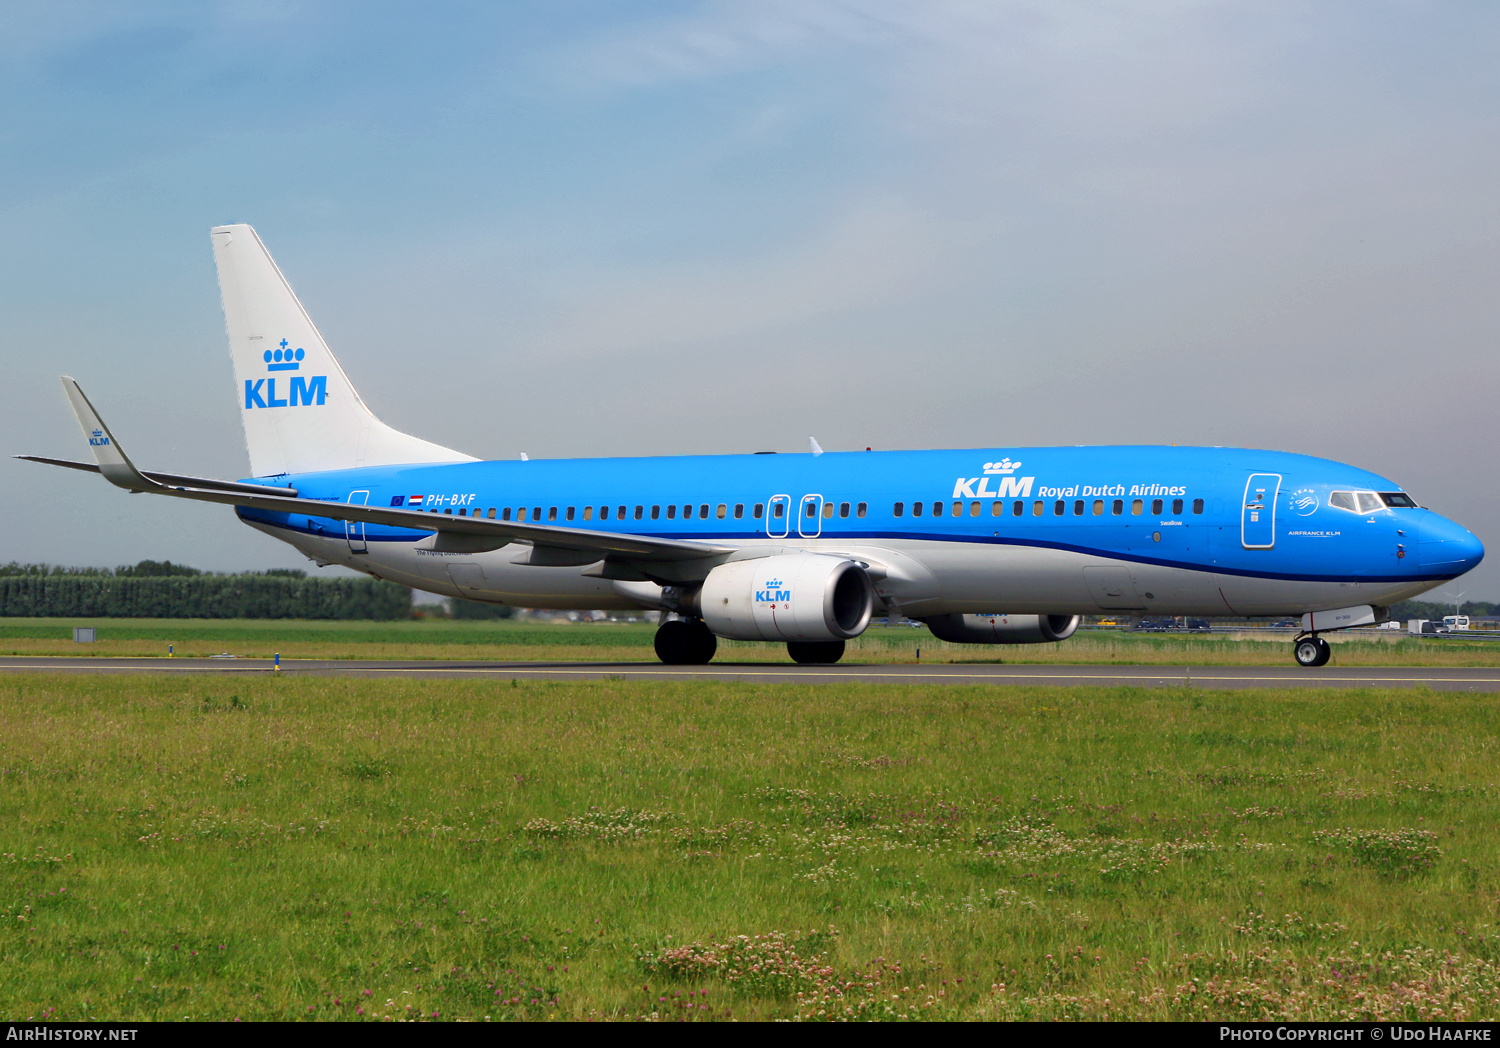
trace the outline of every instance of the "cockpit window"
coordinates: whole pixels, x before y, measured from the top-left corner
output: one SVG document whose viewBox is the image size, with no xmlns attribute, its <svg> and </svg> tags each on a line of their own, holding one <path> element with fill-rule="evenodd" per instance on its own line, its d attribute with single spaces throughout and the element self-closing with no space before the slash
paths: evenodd
<svg viewBox="0 0 1500 1048">
<path fill-rule="evenodd" d="M 1416 504 L 1409 496 L 1401 492 L 1379 493 L 1368 491 L 1334 491 L 1329 493 L 1328 502 L 1330 507 L 1363 514 L 1372 513 L 1390 507 L 1415 508 Z"/>
</svg>

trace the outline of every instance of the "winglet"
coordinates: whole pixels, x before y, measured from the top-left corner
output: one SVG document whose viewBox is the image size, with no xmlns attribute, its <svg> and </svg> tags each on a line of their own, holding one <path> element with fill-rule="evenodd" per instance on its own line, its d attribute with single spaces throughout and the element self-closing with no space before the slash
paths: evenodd
<svg viewBox="0 0 1500 1048">
<path fill-rule="evenodd" d="M 66 394 L 87 440 L 102 475 L 112 483 L 131 491 L 150 491 L 161 487 L 139 472 L 116 441 L 75 380 L 63 375 L 61 379 Z"/>
</svg>

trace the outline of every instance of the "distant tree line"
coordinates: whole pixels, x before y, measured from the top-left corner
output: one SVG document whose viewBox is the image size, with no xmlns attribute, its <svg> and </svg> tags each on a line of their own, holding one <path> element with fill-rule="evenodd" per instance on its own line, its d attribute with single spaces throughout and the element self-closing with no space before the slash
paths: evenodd
<svg viewBox="0 0 1500 1048">
<path fill-rule="evenodd" d="M 368 578 L 308 578 L 303 570 L 285 569 L 230 575 L 212 574 L 169 562 L 142 561 L 138 565 L 115 568 L 66 568 L 52 565 L 11 563 L 0 567 L 0 617 L 286 618 L 392 620 L 410 616 L 412 592 L 404 586 Z"/>
</svg>

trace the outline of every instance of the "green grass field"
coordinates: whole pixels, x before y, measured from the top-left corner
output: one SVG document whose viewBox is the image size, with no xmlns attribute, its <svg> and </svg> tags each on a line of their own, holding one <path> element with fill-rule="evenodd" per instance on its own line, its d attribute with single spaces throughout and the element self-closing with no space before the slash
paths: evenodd
<svg viewBox="0 0 1500 1048">
<path fill-rule="evenodd" d="M 1498 710 L 1491 697 L 1419 691 L 1172 692 L 1167 690 L 506 682 L 36 675 L 0 679 L 0 1013 L 11 1019 L 786 1018 L 1500 1019 Z"/>
<path fill-rule="evenodd" d="M 0 655 L 136 656 L 165 657 L 170 644 L 178 656 L 205 656 L 223 653 L 258 657 L 358 659 L 441 659 L 507 661 L 653 661 L 652 640 L 655 627 L 645 623 L 554 624 L 530 621 L 473 621 L 434 619 L 391 622 L 306 621 L 292 620 L 0 619 Z M 936 640 L 926 629 L 873 627 L 848 645 L 846 662 L 916 662 L 919 647 L 922 661 L 965 663 L 1066 663 L 1180 665 L 1290 665 L 1291 636 L 1242 640 L 1243 635 L 1152 634 L 1110 630 L 1082 631 L 1064 643 L 1002 646 L 956 645 Z M 1500 644 L 1460 639 L 1417 639 L 1397 633 L 1383 636 L 1332 634 L 1335 666 L 1500 666 Z M 784 644 L 720 641 L 717 662 L 789 662 Z M 89 646 L 72 642 L 73 625 L 95 625 L 98 640 Z"/>
</svg>

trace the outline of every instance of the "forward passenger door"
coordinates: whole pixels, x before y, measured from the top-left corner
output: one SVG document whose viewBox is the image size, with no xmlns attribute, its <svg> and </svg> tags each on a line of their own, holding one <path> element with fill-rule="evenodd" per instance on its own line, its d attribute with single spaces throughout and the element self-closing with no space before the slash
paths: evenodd
<svg viewBox="0 0 1500 1048">
<path fill-rule="evenodd" d="M 1272 549 L 1275 542 L 1276 504 L 1282 478 L 1280 474 L 1254 473 L 1247 479 L 1241 513 L 1241 544 L 1244 549 Z"/>
</svg>

